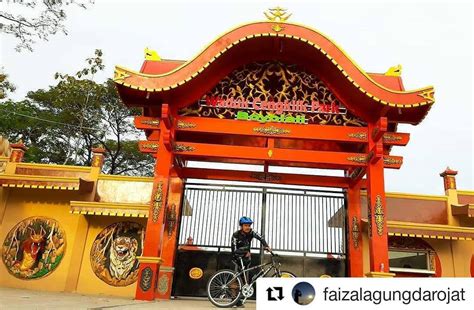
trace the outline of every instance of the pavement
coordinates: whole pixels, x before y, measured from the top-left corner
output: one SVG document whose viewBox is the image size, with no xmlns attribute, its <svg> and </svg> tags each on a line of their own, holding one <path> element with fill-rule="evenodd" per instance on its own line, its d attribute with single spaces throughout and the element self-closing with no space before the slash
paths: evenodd
<svg viewBox="0 0 474 310">
<path fill-rule="evenodd" d="M 34 291 L 24 289 L 0 288 L 0 310 L 21 309 L 26 309 L 30 310 L 37 309 L 45 310 L 54 309 L 64 309 L 71 310 L 82 309 L 103 310 L 130 309 L 134 310 L 145 309 L 180 310 L 188 310 L 220 309 L 215 307 L 206 299 L 200 299 L 180 298 L 169 300 L 148 302 L 116 297 L 84 295 L 73 293 Z M 249 300 L 245 305 L 245 309 L 256 309 L 255 302 Z"/>
</svg>

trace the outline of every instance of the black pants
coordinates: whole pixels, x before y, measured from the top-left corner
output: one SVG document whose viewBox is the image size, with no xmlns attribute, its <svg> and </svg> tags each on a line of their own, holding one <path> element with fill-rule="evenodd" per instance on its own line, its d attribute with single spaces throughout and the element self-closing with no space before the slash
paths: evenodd
<svg viewBox="0 0 474 310">
<path fill-rule="evenodd" d="M 243 267 L 244 268 L 246 269 L 250 267 L 251 263 L 251 259 L 248 257 L 235 257 L 234 256 L 233 261 L 235 267 L 234 270 L 237 271 L 241 271 Z"/>
<path fill-rule="evenodd" d="M 237 272 L 239 272 L 243 270 L 242 268 L 246 269 L 250 267 L 251 263 L 251 259 L 248 257 L 233 257 L 235 258 L 231 261 L 234 263 L 235 269 L 233 269 Z M 242 305 L 244 297 L 242 295 L 236 305 Z M 251 280 L 251 275 L 250 273 L 246 273 L 247 277 L 247 281 L 250 282 Z M 242 273 L 242 284 L 246 283 L 245 282 L 244 280 L 244 276 Z"/>
</svg>

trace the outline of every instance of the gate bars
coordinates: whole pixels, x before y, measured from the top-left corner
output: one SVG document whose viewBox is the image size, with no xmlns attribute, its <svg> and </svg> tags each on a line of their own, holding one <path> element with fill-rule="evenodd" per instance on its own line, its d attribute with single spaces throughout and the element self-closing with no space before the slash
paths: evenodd
<svg viewBox="0 0 474 310">
<path fill-rule="evenodd" d="M 241 216 L 250 216 L 254 221 L 253 230 L 262 233 L 273 250 L 281 251 L 327 254 L 346 254 L 346 228 L 345 221 L 346 213 L 344 192 L 338 191 L 292 189 L 241 185 L 229 185 L 186 183 L 183 203 L 179 241 L 180 245 L 186 244 L 187 237 L 192 237 L 196 247 L 207 247 L 230 248 L 231 237 L 234 232 L 239 229 L 238 221 Z M 255 239 L 252 243 L 252 249 L 260 249 L 259 242 Z"/>
</svg>

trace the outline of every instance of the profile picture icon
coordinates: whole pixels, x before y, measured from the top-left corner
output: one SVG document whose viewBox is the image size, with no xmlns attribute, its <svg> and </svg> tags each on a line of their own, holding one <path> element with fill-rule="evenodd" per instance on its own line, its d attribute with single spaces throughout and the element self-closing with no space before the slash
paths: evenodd
<svg viewBox="0 0 474 310">
<path fill-rule="evenodd" d="M 315 290 L 313 286 L 310 283 L 306 282 L 301 282 L 297 284 L 293 287 L 292 293 L 292 297 L 297 304 L 302 305 L 307 305 L 311 303 L 314 299 L 315 295 Z"/>
</svg>

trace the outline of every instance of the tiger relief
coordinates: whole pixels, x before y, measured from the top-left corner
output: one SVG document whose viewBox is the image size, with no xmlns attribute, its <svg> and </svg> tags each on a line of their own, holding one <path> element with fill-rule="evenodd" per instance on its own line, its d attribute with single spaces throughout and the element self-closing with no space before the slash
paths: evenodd
<svg viewBox="0 0 474 310">
<path fill-rule="evenodd" d="M 139 263 L 137 257 L 142 254 L 144 235 L 144 231 L 143 226 L 138 223 L 125 221 L 115 223 L 107 227 L 100 232 L 93 243 L 90 256 L 91 266 L 96 276 L 106 283 L 113 286 L 126 286 L 132 284 L 137 280 Z"/>
<path fill-rule="evenodd" d="M 114 239 L 111 248 L 109 256 L 110 261 L 109 266 L 109 271 L 111 276 L 122 281 L 128 277 L 134 266 L 136 259 L 138 247 L 138 243 L 136 239 L 128 237 L 121 236 Z"/>
</svg>

